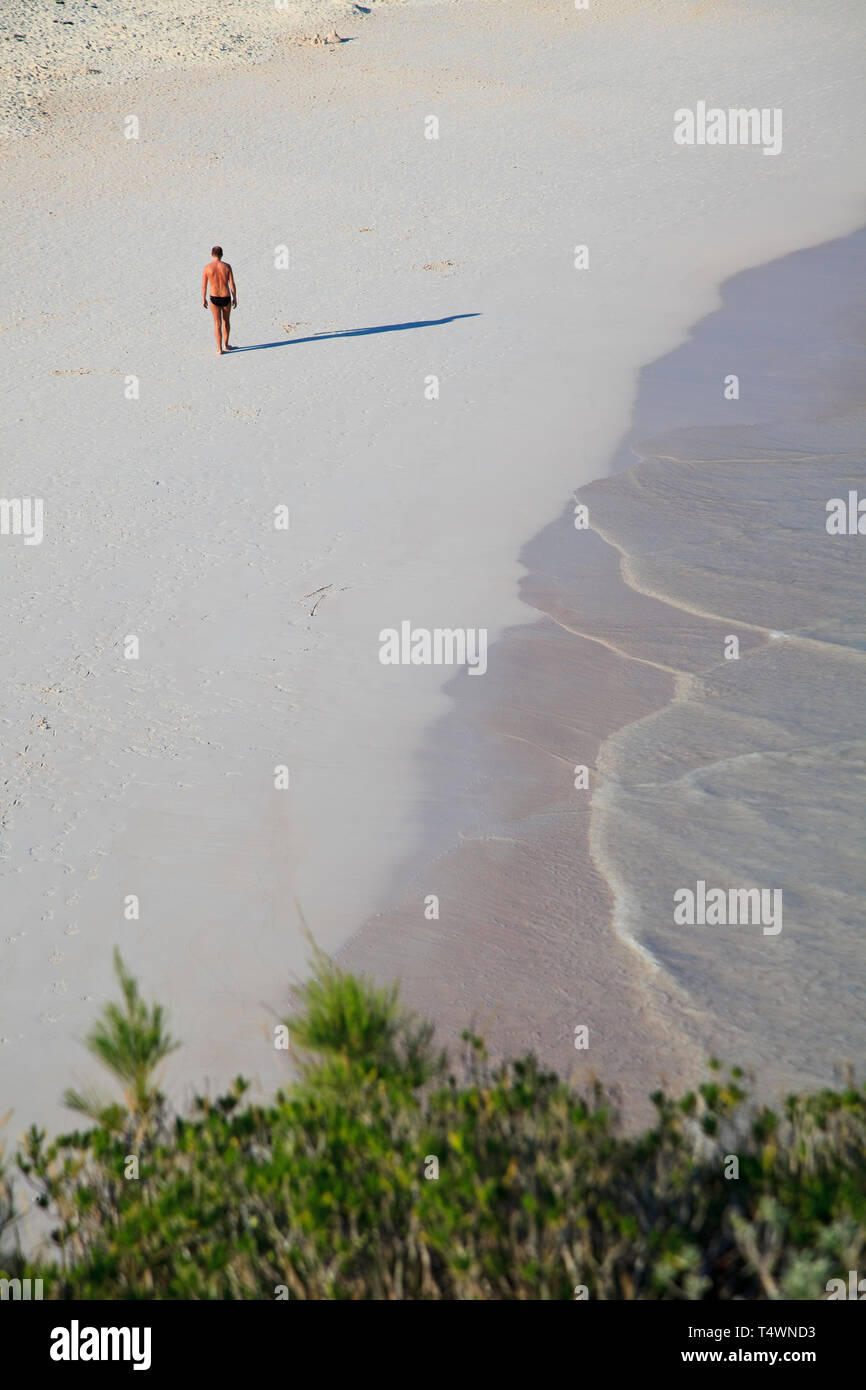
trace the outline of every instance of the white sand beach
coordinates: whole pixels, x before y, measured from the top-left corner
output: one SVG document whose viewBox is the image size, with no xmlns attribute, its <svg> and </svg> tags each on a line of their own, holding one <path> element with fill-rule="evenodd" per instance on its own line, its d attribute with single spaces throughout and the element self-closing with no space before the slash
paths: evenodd
<svg viewBox="0 0 866 1390">
<path fill-rule="evenodd" d="M 3 498 L 44 500 L 44 539 L 0 534 L 0 894 L 0 1056 L 12 1127 L 66 1124 L 62 1088 L 93 1073 L 80 1041 L 113 988 L 110 953 L 118 945 L 147 993 L 165 1001 L 183 1046 L 166 1072 L 176 1098 L 243 1073 L 267 1089 L 287 1074 L 271 1036 L 307 955 L 301 913 L 321 945 L 386 975 L 412 968 L 389 913 L 410 911 L 463 982 L 458 1019 L 445 1016 L 419 965 L 410 996 L 456 1029 L 495 1000 L 497 1041 L 574 1058 L 546 1021 L 544 993 L 563 960 L 593 983 L 585 999 L 603 1039 L 590 1062 L 635 1095 L 664 1067 L 679 1075 L 703 1062 L 686 1005 L 650 990 L 644 959 L 616 934 L 609 886 L 587 856 L 581 897 L 544 934 L 542 984 L 519 944 L 524 915 L 544 905 L 512 901 L 509 945 L 484 958 L 497 915 L 448 896 L 444 857 L 473 839 L 473 805 L 514 815 L 533 794 L 516 726 L 482 758 L 473 738 L 430 762 L 426 739 L 454 707 L 454 668 L 381 665 L 378 633 L 392 626 L 487 629 L 488 675 L 459 678 L 482 705 L 518 712 L 519 689 L 495 671 L 496 639 L 538 615 L 520 589 L 526 543 L 562 515 L 577 489 L 606 475 L 629 425 L 640 369 L 683 344 L 734 274 L 853 231 L 866 221 L 862 160 L 866 127 L 859 53 L 866 23 L 859 3 L 657 3 L 374 0 L 364 7 L 318 0 L 276 7 L 184 2 L 101 4 L 8 3 L 0 20 L 6 86 L 2 234 L 11 267 L 0 318 L 5 357 Z M 521 664 L 528 710 L 601 731 L 606 713 L 627 724 L 666 696 L 655 671 L 631 685 L 593 672 L 603 644 L 587 641 L 579 712 L 563 703 L 576 678 L 563 660 L 547 698 Z M 700 101 L 783 111 L 783 148 L 676 145 L 673 113 Z M 218 359 L 198 285 L 215 241 L 236 270 L 235 352 Z M 426 865 L 414 910 L 405 901 L 408 865 Z M 424 894 L 440 895 L 440 920 L 424 919 Z M 471 870 L 498 883 L 494 853 Z M 571 853 L 559 840 L 550 872 Z"/>
</svg>

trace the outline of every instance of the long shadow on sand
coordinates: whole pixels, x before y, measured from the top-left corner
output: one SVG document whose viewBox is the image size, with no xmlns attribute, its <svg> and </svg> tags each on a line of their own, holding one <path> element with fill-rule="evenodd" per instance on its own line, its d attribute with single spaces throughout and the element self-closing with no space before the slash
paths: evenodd
<svg viewBox="0 0 866 1390">
<path fill-rule="evenodd" d="M 237 353 L 322 341 L 329 339 L 355 337 L 442 325 L 461 319 L 480 316 L 477 312 L 450 316 L 438 320 L 418 321 L 361 328 L 318 334 L 302 338 L 289 338 L 273 342 L 246 346 L 232 347 L 230 356 Z"/>
</svg>

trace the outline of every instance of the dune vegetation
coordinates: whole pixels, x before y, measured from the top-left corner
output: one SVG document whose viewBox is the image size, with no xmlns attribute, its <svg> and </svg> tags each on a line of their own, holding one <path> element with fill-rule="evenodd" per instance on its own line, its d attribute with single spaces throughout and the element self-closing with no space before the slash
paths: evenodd
<svg viewBox="0 0 866 1390">
<path fill-rule="evenodd" d="M 493 1066 L 479 1038 L 465 1033 L 462 1056 L 452 1062 L 437 1048 L 431 1026 L 403 1009 L 397 991 L 344 972 L 319 953 L 287 1021 L 296 1076 L 269 1104 L 255 1103 L 241 1078 L 218 1099 L 199 1097 L 186 1114 L 174 1113 L 158 1085 L 159 1066 L 176 1046 L 161 1007 L 143 1002 L 134 979 L 116 955 L 120 1002 L 107 1006 L 87 1043 L 120 1090 L 115 1098 L 71 1092 L 64 1097 L 83 1127 L 53 1140 L 34 1127 L 5 1159 L 0 1185 L 0 1276 L 39 1279 L 51 1299 L 825 1299 L 828 1282 L 866 1264 L 866 1089 L 851 1083 L 815 1094 L 791 1096 L 775 1111 L 752 1101 L 744 1074 L 711 1063 L 707 1083 L 678 1099 L 656 1093 L 654 1124 L 637 1135 L 625 1132 L 612 1100 L 598 1084 L 582 1090 L 544 1070 L 531 1055 Z M 22 1253 L 17 1222 L 28 1197 L 44 1209 L 52 1235 L 38 1259 Z"/>
</svg>

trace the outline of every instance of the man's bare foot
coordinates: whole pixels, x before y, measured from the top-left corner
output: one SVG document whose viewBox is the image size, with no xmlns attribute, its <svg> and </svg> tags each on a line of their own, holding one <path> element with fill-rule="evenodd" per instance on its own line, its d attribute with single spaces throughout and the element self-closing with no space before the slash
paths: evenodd
<svg viewBox="0 0 866 1390">
<path fill-rule="evenodd" d="M 218 348 L 215 355 L 223 355 L 223 352 L 221 348 Z"/>
</svg>

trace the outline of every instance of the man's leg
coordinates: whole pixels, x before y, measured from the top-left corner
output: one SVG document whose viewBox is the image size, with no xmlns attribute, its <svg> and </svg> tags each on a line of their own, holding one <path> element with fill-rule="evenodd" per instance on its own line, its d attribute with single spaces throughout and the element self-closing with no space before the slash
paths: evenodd
<svg viewBox="0 0 866 1390">
<path fill-rule="evenodd" d="M 215 334 L 217 345 L 217 351 L 220 356 L 222 352 L 221 333 L 221 318 L 222 312 L 220 307 L 216 305 L 211 301 L 211 306 L 214 322 Z"/>
<path fill-rule="evenodd" d="M 222 309 L 224 340 L 224 345 L 227 351 L 229 348 L 230 318 L 231 306 L 230 304 Z"/>
</svg>

